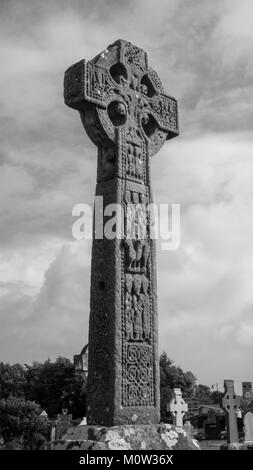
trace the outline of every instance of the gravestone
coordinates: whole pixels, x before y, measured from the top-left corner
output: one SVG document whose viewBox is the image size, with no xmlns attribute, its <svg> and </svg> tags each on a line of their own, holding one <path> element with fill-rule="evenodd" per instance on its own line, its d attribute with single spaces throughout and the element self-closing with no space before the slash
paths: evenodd
<svg viewBox="0 0 253 470">
<path fill-rule="evenodd" d="M 173 425 L 183 427 L 183 418 L 184 414 L 188 411 L 188 406 L 187 404 L 182 397 L 182 393 L 180 388 L 174 388 L 173 392 L 173 396 L 168 406 L 168 410 L 173 416 Z"/>
<path fill-rule="evenodd" d="M 177 101 L 167 95 L 157 74 L 148 64 L 147 54 L 143 50 L 124 40 L 120 39 L 90 61 L 81 60 L 66 71 L 64 82 L 64 96 L 66 105 L 79 111 L 84 128 L 97 148 L 97 173 L 96 196 L 104 200 L 99 214 L 95 209 L 92 251 L 90 305 L 87 398 L 87 426 L 81 426 L 68 432 L 65 442 L 83 443 L 84 448 L 160 449 L 173 448 L 198 448 L 197 444 L 189 439 L 184 430 L 169 432 L 173 427 L 166 424 L 160 426 L 160 405 L 156 270 L 155 242 L 151 233 L 151 214 L 148 210 L 144 218 L 139 216 L 139 212 L 132 211 L 133 207 L 141 207 L 142 214 L 152 202 L 150 171 L 150 157 L 156 154 L 166 141 L 178 135 Z M 106 236 L 111 204 L 118 204 L 122 211 L 120 219 L 120 236 Z M 128 220 L 133 215 L 130 225 Z"/>
<path fill-rule="evenodd" d="M 253 400 L 252 383 L 253 382 L 243 381 L 242 384 L 242 391 L 243 397 L 247 404 L 249 405 Z"/>
<path fill-rule="evenodd" d="M 221 450 L 240 450 L 245 449 L 245 445 L 239 443 L 238 429 L 237 422 L 237 409 L 239 408 L 240 402 L 239 398 L 236 395 L 234 389 L 234 380 L 224 380 L 224 386 L 225 392 L 222 401 L 222 406 L 226 413 L 227 442 L 228 443 L 221 446 Z"/>
<path fill-rule="evenodd" d="M 253 413 L 251 412 L 247 412 L 244 417 L 244 421 L 243 419 L 244 425 L 244 430 L 245 438 L 244 436 L 245 443 L 250 445 L 253 446 Z"/>
<path fill-rule="evenodd" d="M 194 428 L 190 421 L 188 419 L 186 422 L 185 420 L 184 427 L 185 431 L 186 431 L 189 436 L 189 437 L 194 438 Z"/>
<path fill-rule="evenodd" d="M 85 425 L 86 427 L 87 423 L 87 418 L 85 417 L 84 416 L 78 426 L 82 426 Z"/>
</svg>

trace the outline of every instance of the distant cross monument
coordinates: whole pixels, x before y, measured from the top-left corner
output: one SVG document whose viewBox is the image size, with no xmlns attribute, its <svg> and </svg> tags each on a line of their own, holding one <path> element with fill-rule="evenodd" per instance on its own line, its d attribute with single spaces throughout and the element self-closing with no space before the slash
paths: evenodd
<svg viewBox="0 0 253 470">
<path fill-rule="evenodd" d="M 225 410 L 227 419 L 227 440 L 228 444 L 233 443 L 237 443 L 239 442 L 237 422 L 237 416 L 236 411 L 239 407 L 239 399 L 236 395 L 234 389 L 234 380 L 224 380 L 224 387 L 225 391 L 222 402 L 223 409 Z"/>
<path fill-rule="evenodd" d="M 150 216 L 146 220 L 146 234 L 142 237 L 136 233 L 130 238 L 127 228 L 127 205 L 139 204 L 145 207 L 152 202 L 150 175 L 150 157 L 158 152 L 166 141 L 178 135 L 177 101 L 167 95 L 157 74 L 148 64 L 147 55 L 143 50 L 124 40 L 118 40 L 88 63 L 82 60 L 69 68 L 65 73 L 64 88 L 65 103 L 80 112 L 81 120 L 88 135 L 98 148 L 96 196 L 103 196 L 104 227 L 112 214 L 105 210 L 108 204 L 119 203 L 123 210 L 122 224 L 123 234 L 122 239 L 116 237 L 109 239 L 103 233 L 100 238 L 93 233 L 93 241 L 91 271 L 91 291 L 90 302 L 87 416 L 87 424 L 113 425 L 158 423 L 160 418 L 157 299 L 156 276 L 155 243 L 150 234 Z"/>
<path fill-rule="evenodd" d="M 176 426 L 183 427 L 183 418 L 184 414 L 188 411 L 188 406 L 187 404 L 182 397 L 182 393 L 180 388 L 174 388 L 173 392 L 173 396 L 168 406 L 168 411 L 170 411 L 173 416 L 173 424 Z"/>
</svg>

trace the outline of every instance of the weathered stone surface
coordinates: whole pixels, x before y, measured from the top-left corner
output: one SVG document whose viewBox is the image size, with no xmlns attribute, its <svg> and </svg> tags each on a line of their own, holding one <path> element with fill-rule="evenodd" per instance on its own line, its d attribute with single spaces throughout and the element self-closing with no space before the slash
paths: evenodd
<svg viewBox="0 0 253 470">
<path fill-rule="evenodd" d="M 134 218 L 135 234 L 130 238 L 128 231 L 128 206 L 141 204 L 145 209 L 152 201 L 150 178 L 150 156 L 156 154 L 165 142 L 178 134 L 177 101 L 165 93 L 158 75 L 148 64 L 147 55 L 143 50 L 124 40 L 118 40 L 89 62 L 81 61 L 69 68 L 65 73 L 64 88 L 65 104 L 79 111 L 85 130 L 98 149 L 96 196 L 103 196 L 103 202 L 100 215 L 109 204 L 118 203 L 124 211 L 121 225 L 122 239 L 105 237 L 103 229 L 101 238 L 94 232 L 92 253 L 88 375 L 87 394 L 87 424 L 113 425 L 158 423 L 160 419 L 159 367 L 155 243 L 151 236 L 150 214 L 147 218 L 145 235 L 140 235 L 138 216 Z M 108 220 L 108 216 L 104 216 L 102 230 Z"/>
<path fill-rule="evenodd" d="M 69 430 L 61 441 L 56 442 L 51 448 L 55 450 L 200 450 L 199 444 L 195 439 L 191 439 L 183 428 L 167 424 L 158 424 L 156 425 L 134 425 L 116 426 L 111 428 L 94 426 L 80 426 Z"/>
</svg>

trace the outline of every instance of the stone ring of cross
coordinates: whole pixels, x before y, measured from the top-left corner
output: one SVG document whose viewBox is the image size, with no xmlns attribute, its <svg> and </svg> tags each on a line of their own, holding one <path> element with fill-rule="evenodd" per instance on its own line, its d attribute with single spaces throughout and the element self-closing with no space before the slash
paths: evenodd
<svg viewBox="0 0 253 470">
<path fill-rule="evenodd" d="M 156 154 L 165 141 L 178 134 L 177 107 L 177 101 L 165 93 L 160 79 L 155 71 L 148 66 L 147 54 L 143 50 L 124 40 L 118 40 L 89 62 L 82 60 L 69 68 L 65 74 L 64 89 L 65 104 L 79 111 L 85 128 L 90 137 L 97 146 L 103 146 L 107 147 L 110 142 L 117 142 L 120 132 L 127 132 L 146 142 L 149 148 L 149 155 Z"/>
</svg>

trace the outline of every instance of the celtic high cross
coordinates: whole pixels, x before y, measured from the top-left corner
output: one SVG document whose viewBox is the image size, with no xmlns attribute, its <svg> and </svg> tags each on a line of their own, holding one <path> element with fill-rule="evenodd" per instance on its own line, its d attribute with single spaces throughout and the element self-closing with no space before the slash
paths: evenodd
<svg viewBox="0 0 253 470">
<path fill-rule="evenodd" d="M 119 203 L 124 210 L 124 239 L 93 238 L 91 273 L 91 292 L 90 301 L 87 418 L 87 423 L 108 425 L 157 423 L 160 418 L 157 303 L 155 241 L 150 237 L 150 217 L 147 217 L 145 238 L 127 237 L 127 204 L 141 204 L 145 206 L 152 202 L 149 157 L 157 153 L 166 140 L 178 135 L 177 110 L 177 101 L 165 93 L 157 73 L 148 66 L 147 55 L 143 50 L 124 40 L 118 40 L 88 63 L 82 60 L 69 68 L 65 74 L 64 88 L 65 104 L 79 111 L 85 130 L 98 149 L 96 196 L 103 196 L 104 209 L 108 204 Z M 109 219 L 104 216 L 104 223 Z"/>
</svg>

